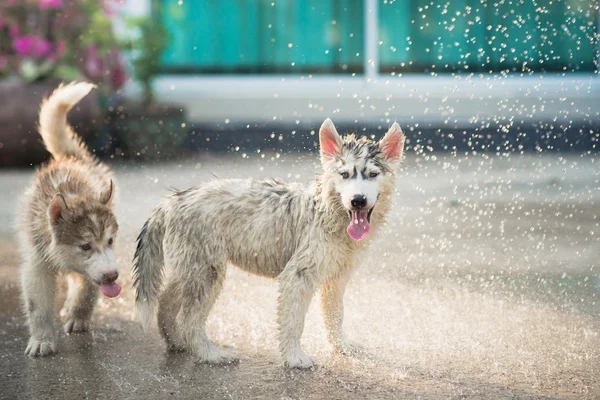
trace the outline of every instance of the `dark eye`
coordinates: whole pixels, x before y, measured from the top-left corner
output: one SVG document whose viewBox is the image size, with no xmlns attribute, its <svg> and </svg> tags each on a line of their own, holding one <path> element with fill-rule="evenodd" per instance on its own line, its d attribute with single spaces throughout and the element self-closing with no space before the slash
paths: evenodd
<svg viewBox="0 0 600 400">
<path fill-rule="evenodd" d="M 80 248 L 85 251 L 89 251 L 91 248 L 90 244 L 88 243 L 81 245 Z"/>
<path fill-rule="evenodd" d="M 113 244 L 114 240 L 112 237 L 110 239 L 109 237 L 108 244 L 109 246 Z"/>
<path fill-rule="evenodd" d="M 374 178 L 378 176 L 380 174 L 376 172 L 370 172 L 369 175 L 370 178 Z"/>
<path fill-rule="evenodd" d="M 350 175 L 349 174 L 348 172 L 345 172 L 341 173 L 342 178 L 344 179 L 348 179 Z"/>
</svg>

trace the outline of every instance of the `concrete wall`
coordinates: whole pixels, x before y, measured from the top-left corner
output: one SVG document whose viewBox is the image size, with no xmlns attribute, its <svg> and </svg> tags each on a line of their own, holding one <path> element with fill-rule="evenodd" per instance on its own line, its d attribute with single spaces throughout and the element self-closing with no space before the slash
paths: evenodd
<svg viewBox="0 0 600 400">
<path fill-rule="evenodd" d="M 186 106 L 191 121 L 216 124 L 235 123 L 262 123 L 272 121 L 288 124 L 312 124 L 327 117 L 346 122 L 385 123 L 396 120 L 409 124 L 420 123 L 456 127 L 481 126 L 487 124 L 505 124 L 535 121 L 570 123 L 600 120 L 600 85 L 597 75 L 571 73 L 563 76 L 547 75 L 521 77 L 496 75 L 458 76 L 442 75 L 433 77 L 420 74 L 387 77 L 379 75 L 374 81 L 360 77 L 332 76 L 160 76 L 155 85 L 159 100 L 176 102 Z M 127 87 L 127 94 L 134 97 L 140 93 L 134 84 Z"/>
</svg>

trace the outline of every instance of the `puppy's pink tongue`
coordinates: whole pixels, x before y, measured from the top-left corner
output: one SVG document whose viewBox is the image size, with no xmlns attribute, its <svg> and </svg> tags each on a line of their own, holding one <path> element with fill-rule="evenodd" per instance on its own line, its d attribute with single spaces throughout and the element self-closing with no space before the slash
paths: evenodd
<svg viewBox="0 0 600 400">
<path fill-rule="evenodd" d="M 119 295 L 121 290 L 121 286 L 116 282 L 112 282 L 110 283 L 105 283 L 101 285 L 100 284 L 100 289 L 103 295 L 107 296 L 105 297 L 113 298 Z"/>
<path fill-rule="evenodd" d="M 352 239 L 356 241 L 359 241 L 365 238 L 370 231 L 370 225 L 368 221 L 368 211 L 351 211 L 351 219 L 350 223 L 347 228 L 347 232 Z"/>
</svg>

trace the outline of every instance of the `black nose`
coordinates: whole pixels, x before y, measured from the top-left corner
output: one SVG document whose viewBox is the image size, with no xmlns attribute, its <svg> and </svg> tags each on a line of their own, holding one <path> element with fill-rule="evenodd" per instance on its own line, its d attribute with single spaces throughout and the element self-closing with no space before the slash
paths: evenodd
<svg viewBox="0 0 600 400">
<path fill-rule="evenodd" d="M 117 280 L 117 279 L 119 275 L 117 271 L 110 271 L 112 272 L 105 273 L 103 276 L 103 281 L 108 283 Z"/>
<path fill-rule="evenodd" d="M 351 203 L 351 205 L 356 208 L 362 208 L 366 207 L 367 203 L 367 200 L 365 196 L 363 195 L 356 195 L 352 198 Z"/>
</svg>

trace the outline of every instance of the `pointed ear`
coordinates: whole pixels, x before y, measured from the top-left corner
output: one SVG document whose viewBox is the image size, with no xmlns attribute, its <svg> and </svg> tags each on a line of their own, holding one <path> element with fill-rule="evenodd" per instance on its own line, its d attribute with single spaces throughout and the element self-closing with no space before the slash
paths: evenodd
<svg viewBox="0 0 600 400">
<path fill-rule="evenodd" d="M 64 213 L 68 208 L 65 198 L 62 194 L 58 193 L 55 196 L 49 206 L 48 211 L 48 215 L 52 224 L 56 224 L 60 220 L 63 218 Z"/>
<path fill-rule="evenodd" d="M 114 192 L 113 182 L 111 178 L 109 188 L 100 196 L 100 200 L 102 204 L 108 204 L 112 201 Z"/>
<path fill-rule="evenodd" d="M 400 161 L 402 157 L 403 153 L 404 143 L 405 140 L 404 135 L 398 123 L 394 122 L 384 137 L 380 140 L 379 145 L 380 150 L 381 150 L 386 158 L 393 161 Z"/>
<path fill-rule="evenodd" d="M 329 160 L 335 156 L 340 154 L 342 146 L 342 140 L 335 127 L 331 119 L 327 118 L 323 123 L 321 127 L 319 132 L 320 146 L 320 151 L 321 157 L 323 161 Z"/>
</svg>

